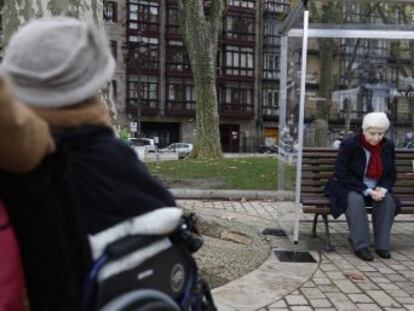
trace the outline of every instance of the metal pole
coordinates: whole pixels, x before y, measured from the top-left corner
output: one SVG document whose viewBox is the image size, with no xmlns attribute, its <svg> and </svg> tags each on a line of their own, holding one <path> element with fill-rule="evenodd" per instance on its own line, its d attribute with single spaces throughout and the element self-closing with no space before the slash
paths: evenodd
<svg viewBox="0 0 414 311">
<path fill-rule="evenodd" d="M 303 27 L 303 39 L 302 52 L 301 75 L 300 104 L 299 107 L 298 135 L 298 149 L 296 171 L 296 182 L 295 203 L 295 207 L 297 211 L 296 216 L 294 227 L 293 236 L 293 240 L 295 244 L 298 244 L 300 212 L 301 207 L 300 200 L 301 185 L 302 171 L 302 161 L 304 133 L 304 112 L 306 89 L 306 81 L 307 59 L 308 35 L 309 15 L 309 11 L 305 5 Z"/>
<path fill-rule="evenodd" d="M 287 55 L 288 51 L 288 37 L 284 34 L 281 38 L 281 49 L 279 66 L 280 68 L 280 79 L 279 98 L 278 102 L 279 106 L 279 142 L 286 124 L 286 113 L 287 99 L 287 95 L 288 63 L 287 65 L 288 59 Z M 279 158 L 278 165 L 278 170 L 277 174 L 278 178 L 278 190 L 285 190 L 285 164 Z"/>
</svg>

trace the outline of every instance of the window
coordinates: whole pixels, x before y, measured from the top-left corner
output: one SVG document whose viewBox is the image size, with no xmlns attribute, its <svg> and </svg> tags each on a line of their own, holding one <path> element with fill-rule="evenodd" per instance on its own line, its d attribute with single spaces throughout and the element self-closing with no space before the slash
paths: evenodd
<svg viewBox="0 0 414 311">
<path fill-rule="evenodd" d="M 130 3 L 128 7 L 129 11 L 129 29 L 132 30 L 156 32 L 158 31 L 159 17 L 159 2 L 140 0 L 133 3 Z"/>
<path fill-rule="evenodd" d="M 274 89 L 265 88 L 264 90 L 263 88 L 263 99 L 262 112 L 263 116 L 268 116 L 268 117 L 272 116 L 276 116 L 278 114 L 279 104 L 278 105 L 279 95 L 278 90 Z"/>
<path fill-rule="evenodd" d="M 103 17 L 105 21 L 114 22 L 118 21 L 117 20 L 117 3 L 113 1 L 104 1 L 103 4 Z"/>
<path fill-rule="evenodd" d="M 253 55 L 254 55 L 253 48 L 248 47 L 225 46 L 225 73 L 228 75 L 253 76 L 253 70 L 254 66 Z"/>
<path fill-rule="evenodd" d="M 253 85 L 245 83 L 235 84 L 237 83 L 230 83 L 226 85 L 219 88 L 219 93 L 220 111 L 223 113 L 236 113 L 249 114 L 249 115 L 253 113 Z"/>
<path fill-rule="evenodd" d="M 253 41 L 255 37 L 255 28 L 254 17 L 249 15 L 228 15 L 225 19 L 225 38 L 229 39 L 238 40 L 244 40 Z"/>
<path fill-rule="evenodd" d="M 193 81 L 188 79 L 172 79 L 168 81 L 167 88 L 167 104 L 169 110 L 195 110 L 195 105 L 196 98 L 195 91 Z"/>
<path fill-rule="evenodd" d="M 190 64 L 186 50 L 182 42 L 180 41 L 169 41 L 167 56 L 167 70 L 172 71 L 189 71 L 190 69 Z"/>
<path fill-rule="evenodd" d="M 136 43 L 134 48 L 130 48 L 129 53 L 129 58 L 132 59 L 131 64 L 135 64 L 135 66 L 139 65 L 139 68 L 150 69 L 155 70 L 159 68 L 159 42 L 158 38 L 147 37 L 143 37 L 134 35 L 130 35 L 128 38 L 129 42 Z"/>
<path fill-rule="evenodd" d="M 138 75 L 132 74 L 128 75 L 128 95 L 129 103 L 132 107 L 137 106 L 138 102 L 141 102 L 141 106 L 148 108 L 157 108 L 158 102 L 158 82 L 156 77 L 146 76 L 141 76 L 140 79 Z"/>
<path fill-rule="evenodd" d="M 278 13 L 287 13 L 287 12 L 289 8 L 289 4 L 288 0 L 265 0 L 264 5 L 265 9 L 267 12 Z"/>
<path fill-rule="evenodd" d="M 246 8 L 255 8 L 255 0 L 228 0 L 228 2 L 227 2 L 229 6 L 239 7 Z"/>
<path fill-rule="evenodd" d="M 167 30 L 168 32 L 177 33 L 179 30 L 178 11 L 176 7 L 169 7 L 167 11 Z"/>
<path fill-rule="evenodd" d="M 263 78 L 266 79 L 277 79 L 279 76 L 279 53 L 264 52 L 264 63 Z"/>
</svg>

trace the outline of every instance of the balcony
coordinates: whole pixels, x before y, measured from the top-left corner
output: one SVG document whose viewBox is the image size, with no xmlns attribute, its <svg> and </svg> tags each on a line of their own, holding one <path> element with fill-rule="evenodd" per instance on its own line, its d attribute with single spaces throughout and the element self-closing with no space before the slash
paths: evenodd
<svg viewBox="0 0 414 311">
<path fill-rule="evenodd" d="M 186 117 L 195 116 L 195 113 L 196 105 L 195 101 L 167 101 L 166 103 L 165 114 L 169 116 L 184 116 Z"/>
<path fill-rule="evenodd" d="M 264 3 L 264 12 L 266 13 L 275 14 L 279 15 L 284 16 L 288 14 L 290 9 L 290 6 L 287 0 L 283 1 L 284 0 L 266 0 Z"/>
<path fill-rule="evenodd" d="M 263 79 L 266 80 L 279 80 L 280 78 L 280 72 L 277 70 L 270 70 L 264 69 L 263 72 Z"/>
<path fill-rule="evenodd" d="M 262 108 L 262 112 L 263 120 L 266 121 L 274 121 L 278 119 L 279 113 L 279 108 L 274 106 L 264 106 L 263 104 Z"/>
<path fill-rule="evenodd" d="M 221 117 L 229 119 L 249 119 L 253 118 L 254 115 L 253 110 L 253 105 L 251 104 L 226 104 L 220 103 L 219 106 L 219 113 L 220 117 Z"/>
<path fill-rule="evenodd" d="M 276 46 L 280 46 L 280 36 L 272 35 L 264 35 L 263 45 L 266 47 L 267 46 L 273 47 Z"/>
<path fill-rule="evenodd" d="M 158 114 L 159 112 L 159 106 L 158 100 L 142 99 L 141 100 L 141 114 L 144 115 L 153 116 Z"/>
</svg>

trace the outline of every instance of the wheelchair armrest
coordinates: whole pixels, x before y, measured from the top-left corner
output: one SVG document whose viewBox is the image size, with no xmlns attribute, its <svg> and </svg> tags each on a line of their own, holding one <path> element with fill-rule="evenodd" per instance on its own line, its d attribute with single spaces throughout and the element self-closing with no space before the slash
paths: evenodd
<svg viewBox="0 0 414 311">
<path fill-rule="evenodd" d="M 120 239 L 111 243 L 107 245 L 104 252 L 110 259 L 114 259 L 122 257 L 138 249 L 149 245 L 160 238 L 160 236 L 148 236 L 136 235 L 132 235 Z"/>
</svg>

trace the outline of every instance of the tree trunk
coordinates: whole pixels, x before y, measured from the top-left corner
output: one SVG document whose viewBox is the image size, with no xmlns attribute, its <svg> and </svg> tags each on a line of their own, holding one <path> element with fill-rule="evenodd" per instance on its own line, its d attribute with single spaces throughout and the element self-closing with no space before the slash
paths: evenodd
<svg viewBox="0 0 414 311">
<path fill-rule="evenodd" d="M 204 159 L 222 157 L 219 128 L 218 103 L 216 85 L 216 58 L 218 46 L 218 35 L 221 28 L 224 9 L 224 5 L 223 0 L 213 0 L 210 4 L 208 18 L 205 14 L 205 9 L 201 0 L 177 0 L 180 19 L 180 28 L 188 54 L 195 83 L 196 99 L 196 134 L 194 146 L 189 158 Z"/>
<path fill-rule="evenodd" d="M 1 44 L 4 49 L 12 35 L 21 26 L 25 24 L 30 20 L 59 15 L 68 16 L 87 21 L 96 23 L 103 32 L 104 26 L 102 13 L 103 11 L 102 0 L 3 0 L 3 12 L 2 16 L 3 28 L 3 40 Z M 103 99 L 110 113 L 113 123 L 116 124 L 117 115 L 116 106 L 113 98 L 113 91 L 109 82 L 107 87 L 103 92 Z"/>
</svg>

